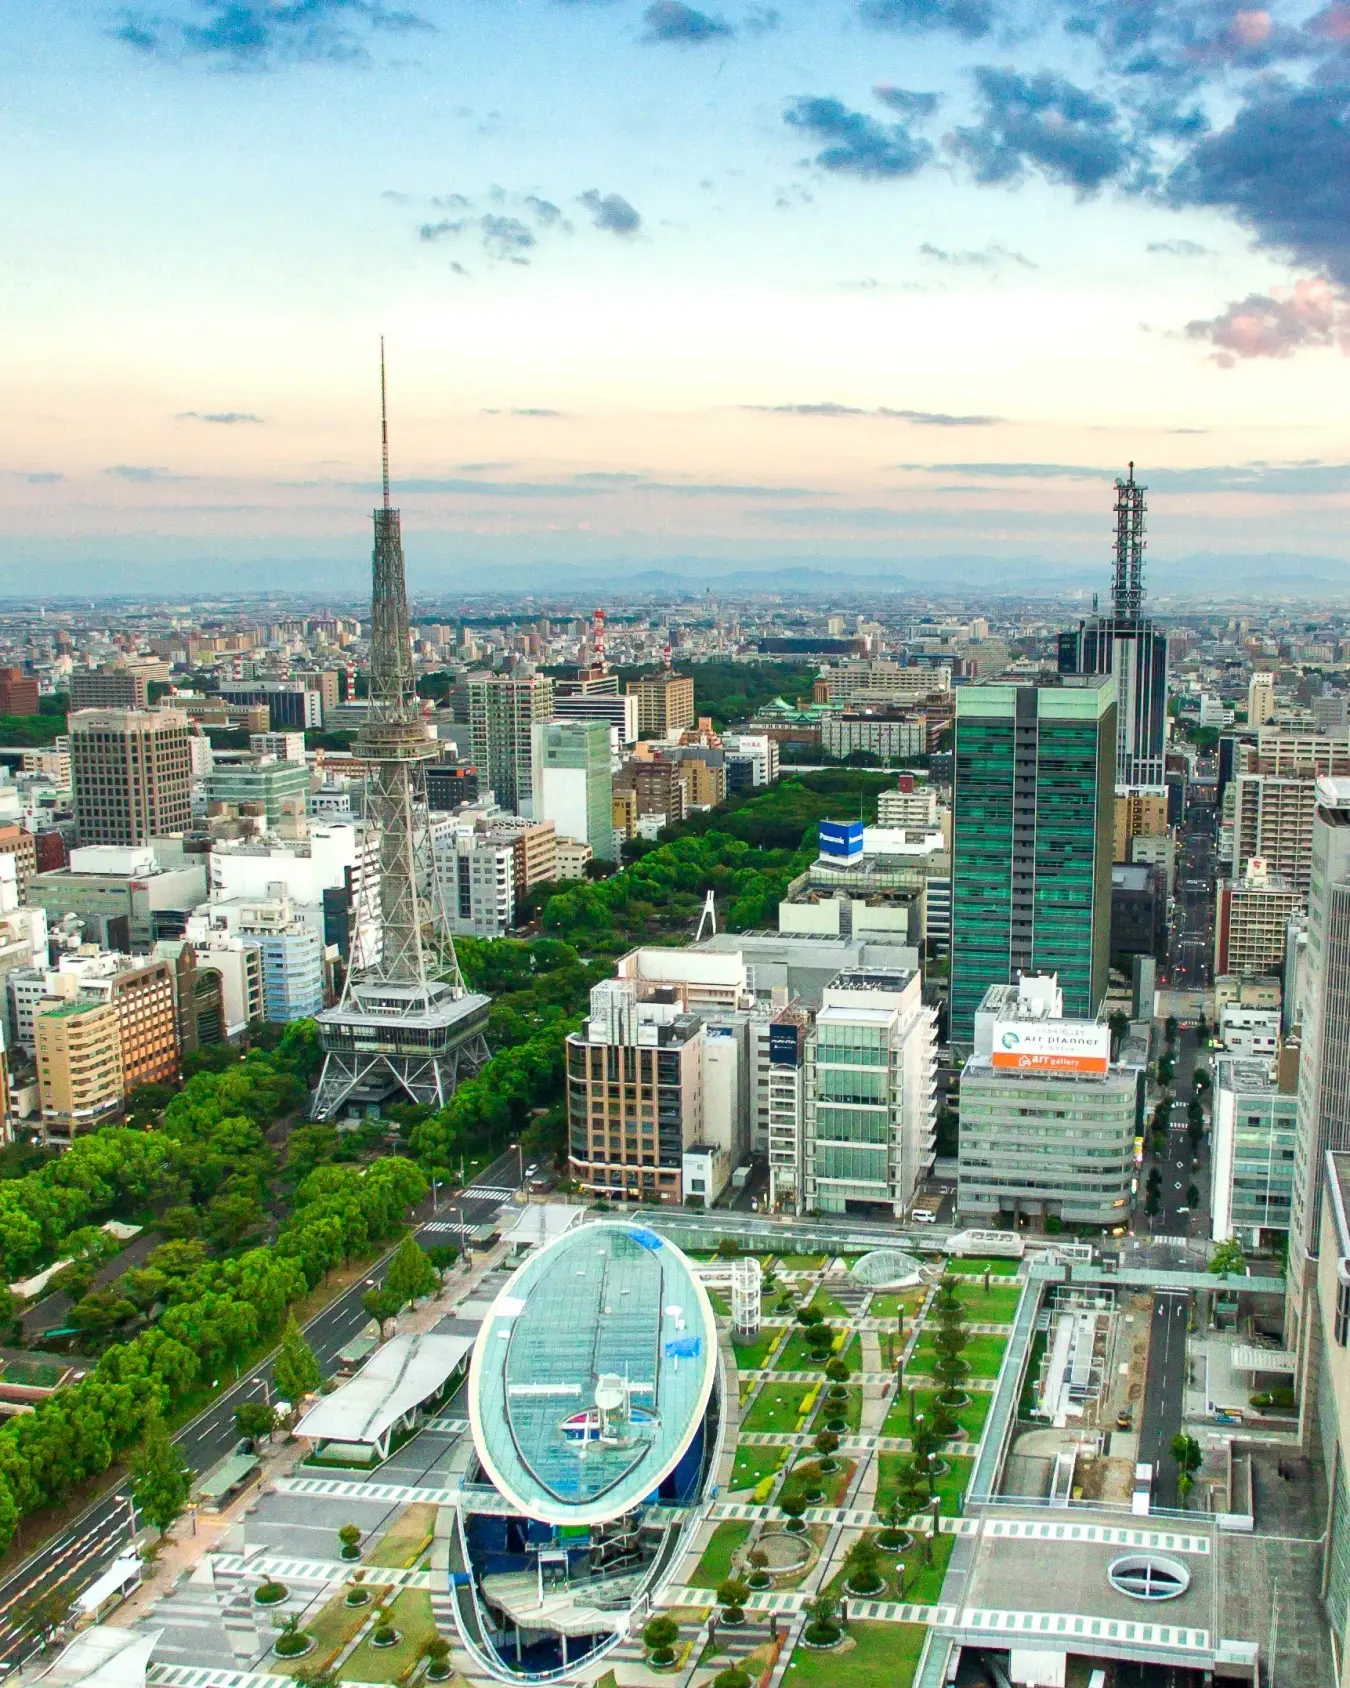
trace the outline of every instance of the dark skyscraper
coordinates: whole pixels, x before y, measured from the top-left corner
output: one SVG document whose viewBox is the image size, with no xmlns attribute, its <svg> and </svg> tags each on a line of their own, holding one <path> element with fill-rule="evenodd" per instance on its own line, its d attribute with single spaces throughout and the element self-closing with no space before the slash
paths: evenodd
<svg viewBox="0 0 1350 1688">
<path fill-rule="evenodd" d="M 1114 674 L 1117 682 L 1118 735 L 1114 777 L 1116 790 L 1164 790 L 1164 757 L 1166 741 L 1167 643 L 1165 635 L 1142 614 L 1145 513 L 1144 487 L 1135 481 L 1132 462 L 1127 479 L 1117 481 L 1115 560 L 1111 612 L 1097 615 L 1059 636 L 1058 665 L 1061 674 Z"/>
<path fill-rule="evenodd" d="M 1056 973 L 1063 995 L 1066 1017 L 1094 1017 L 1108 985 L 1113 825 L 1113 759 L 1116 736 L 1114 685 L 1110 677 L 1085 676 L 1057 685 L 992 684 L 963 687 L 957 693 L 953 832 L 950 1036 L 953 1043 L 972 1040 L 975 1012 L 990 985 L 1013 983 L 1024 973 Z"/>
</svg>

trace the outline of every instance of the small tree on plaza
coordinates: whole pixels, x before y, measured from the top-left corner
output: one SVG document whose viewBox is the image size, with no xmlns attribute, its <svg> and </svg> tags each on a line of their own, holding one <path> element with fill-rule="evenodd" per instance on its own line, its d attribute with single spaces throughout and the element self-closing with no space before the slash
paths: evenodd
<svg viewBox="0 0 1350 1688">
<path fill-rule="evenodd" d="M 969 1371 L 969 1363 L 962 1357 L 968 1341 L 968 1332 L 964 1318 L 964 1310 L 954 1279 L 944 1278 L 935 1301 L 937 1328 L 934 1336 L 935 1372 L 943 1384 L 942 1397 L 950 1403 L 962 1394 L 961 1385 Z"/>
</svg>

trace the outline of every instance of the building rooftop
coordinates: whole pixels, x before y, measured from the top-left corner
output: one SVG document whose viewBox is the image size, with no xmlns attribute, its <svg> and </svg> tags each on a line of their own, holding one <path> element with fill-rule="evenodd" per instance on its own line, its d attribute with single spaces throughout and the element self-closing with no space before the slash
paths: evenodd
<svg viewBox="0 0 1350 1688">
<path fill-rule="evenodd" d="M 560 1524 L 588 1524 L 620 1517 L 657 1490 L 688 1448 L 706 1409 L 716 1372 L 716 1336 L 711 1304 L 683 1254 L 664 1238 L 637 1224 L 596 1223 L 574 1229 L 527 1259 L 495 1301 L 478 1335 L 470 1379 L 470 1410 L 476 1451 L 495 1486 L 528 1517 Z"/>
<path fill-rule="evenodd" d="M 395 1423 L 436 1392 L 468 1354 L 472 1344 L 467 1337 L 426 1333 L 396 1336 L 373 1354 L 357 1375 L 315 1405 L 296 1426 L 296 1433 L 311 1439 L 363 1444 L 377 1442 Z"/>
</svg>

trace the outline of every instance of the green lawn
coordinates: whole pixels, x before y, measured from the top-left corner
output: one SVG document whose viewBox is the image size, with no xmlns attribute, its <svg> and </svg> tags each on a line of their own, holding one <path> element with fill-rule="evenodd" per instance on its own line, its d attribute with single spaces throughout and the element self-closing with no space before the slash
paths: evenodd
<svg viewBox="0 0 1350 1688">
<path fill-rule="evenodd" d="M 857 1431 L 860 1427 L 863 1394 L 861 1387 L 848 1387 L 848 1397 L 842 1414 L 848 1430 Z M 826 1419 L 834 1415 L 832 1406 L 822 1394 L 821 1401 L 812 1422 L 812 1429 L 817 1431 L 825 1428 Z"/>
<path fill-rule="evenodd" d="M 830 1473 L 821 1473 L 818 1456 L 800 1458 L 790 1471 L 780 1495 L 785 1492 L 799 1492 L 814 1485 L 820 1487 L 824 1493 L 823 1501 L 812 1503 L 836 1508 L 842 1505 L 856 1468 L 856 1462 L 836 1455 L 837 1470 Z"/>
<path fill-rule="evenodd" d="M 730 1485 L 731 1490 L 752 1489 L 765 1477 L 777 1471 L 784 1455 L 789 1451 L 785 1448 L 756 1446 L 744 1446 L 737 1449 Z"/>
<path fill-rule="evenodd" d="M 716 1315 L 722 1318 L 730 1318 L 732 1313 L 728 1297 L 716 1289 L 708 1289 L 707 1293 Z"/>
<path fill-rule="evenodd" d="M 788 1271 L 816 1271 L 824 1266 L 826 1257 L 822 1255 L 789 1254 L 778 1256 L 779 1267 Z"/>
<path fill-rule="evenodd" d="M 353 1639 L 381 1599 L 387 1597 L 389 1589 L 371 1586 L 371 1600 L 362 1607 L 350 1608 L 344 1604 L 347 1591 L 345 1585 L 311 1618 L 306 1617 L 301 1626 L 314 1642 L 314 1647 L 304 1658 L 305 1668 L 314 1671 L 323 1671 L 337 1654 Z"/>
<path fill-rule="evenodd" d="M 740 1430 L 755 1433 L 792 1432 L 795 1428 L 803 1400 L 814 1385 L 798 1382 L 775 1382 L 771 1380 L 764 1384 L 742 1421 Z"/>
<path fill-rule="evenodd" d="M 949 1268 L 953 1273 L 964 1276 L 981 1276 L 987 1267 L 992 1276 L 1017 1276 L 1022 1262 L 1016 1259 L 1005 1257 L 952 1257 L 949 1263 Z"/>
<path fill-rule="evenodd" d="M 759 1335 L 753 1341 L 739 1342 L 733 1339 L 732 1348 L 739 1371 L 764 1369 L 767 1360 L 781 1333 L 777 1328 L 762 1327 Z"/>
<path fill-rule="evenodd" d="M 959 1284 L 957 1288 L 958 1297 L 967 1311 L 970 1322 L 1010 1324 L 1014 1321 L 1022 1292 L 1020 1287 L 999 1284 L 992 1282 L 987 1292 L 981 1282 Z"/>
<path fill-rule="evenodd" d="M 817 1288 L 811 1299 L 810 1305 L 817 1308 L 829 1319 L 845 1321 L 850 1317 L 846 1308 L 822 1288 Z"/>
<path fill-rule="evenodd" d="M 966 1375 L 976 1378 L 995 1378 L 998 1374 L 1007 1342 L 1005 1337 L 993 1335 L 972 1335 L 961 1354 L 970 1369 Z M 905 1368 L 907 1378 L 910 1373 L 929 1375 L 933 1372 L 935 1356 L 931 1335 L 925 1330 L 921 1335 L 914 1351 Z"/>
<path fill-rule="evenodd" d="M 885 1579 L 885 1588 L 870 1597 L 880 1600 L 903 1600 L 925 1605 L 937 1603 L 956 1537 L 939 1533 L 935 1540 L 920 1533 L 912 1545 L 899 1554 L 882 1551 L 877 1570 Z M 838 1569 L 826 1585 L 826 1591 L 838 1598 L 846 1597 L 847 1565 L 841 1560 Z M 925 1564 L 924 1549 L 930 1539 L 932 1564 Z M 903 1593 L 900 1586 L 901 1567 L 903 1567 Z"/>
<path fill-rule="evenodd" d="M 805 1332 L 799 1328 L 795 1328 L 773 1362 L 775 1370 L 822 1371 L 824 1362 L 817 1362 L 808 1344 Z"/>
<path fill-rule="evenodd" d="M 968 1484 L 974 1461 L 968 1457 L 949 1456 L 946 1461 L 949 1469 L 937 1479 L 933 1492 L 941 1499 L 941 1510 L 944 1515 L 955 1516 L 958 1512 L 957 1500 Z M 884 1516 L 896 1495 L 898 1472 L 908 1459 L 907 1455 L 883 1452 L 878 1455 L 878 1476 L 875 1509 L 878 1514 Z"/>
<path fill-rule="evenodd" d="M 396 1683 L 417 1662 L 423 1646 L 436 1632 L 428 1590 L 406 1589 L 399 1593 L 392 1605 L 393 1623 L 400 1636 L 398 1645 L 385 1649 L 375 1649 L 369 1636 L 361 1642 L 342 1667 L 344 1677 L 351 1680 L 375 1683 Z"/>
<path fill-rule="evenodd" d="M 916 1625 L 858 1622 L 849 1626 L 856 1646 L 846 1652 L 813 1652 L 802 1646 L 796 1649 L 788 1666 L 785 1681 L 792 1688 L 878 1688 L 911 1688 L 928 1632 L 925 1627 Z"/>
<path fill-rule="evenodd" d="M 875 1294 L 868 1309 L 869 1316 L 894 1319 L 902 1310 L 905 1315 L 907 1328 L 917 1309 L 922 1305 L 926 1292 L 923 1287 L 894 1293 L 890 1292 Z"/>
<path fill-rule="evenodd" d="M 955 1416 L 963 1432 L 963 1439 L 969 1441 L 978 1440 L 993 1397 L 989 1392 L 972 1392 L 968 1405 L 955 1409 Z M 887 1436 L 907 1437 L 912 1434 L 909 1395 L 907 1388 L 898 1399 L 892 1403 L 884 1422 L 882 1433 Z M 935 1407 L 937 1391 L 917 1388 L 914 1392 L 914 1412 L 932 1415 Z"/>
<path fill-rule="evenodd" d="M 718 1524 L 689 1581 L 692 1587 L 715 1589 L 732 1573 L 734 1557 L 744 1546 L 754 1526 L 748 1521 L 725 1521 Z"/>
</svg>

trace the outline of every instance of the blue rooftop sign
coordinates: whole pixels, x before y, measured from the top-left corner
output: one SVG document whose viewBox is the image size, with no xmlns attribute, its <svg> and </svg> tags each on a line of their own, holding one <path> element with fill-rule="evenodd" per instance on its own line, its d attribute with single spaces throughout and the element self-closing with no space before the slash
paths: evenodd
<svg viewBox="0 0 1350 1688">
<path fill-rule="evenodd" d="M 863 852 L 863 822 L 859 821 L 821 821 L 818 825 L 818 848 L 821 856 L 845 859 L 860 857 Z"/>
</svg>

